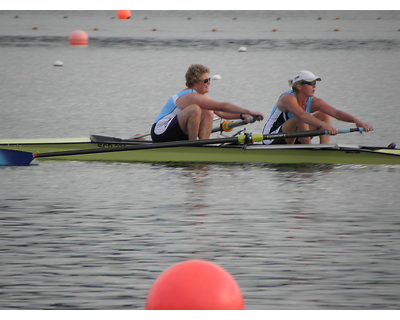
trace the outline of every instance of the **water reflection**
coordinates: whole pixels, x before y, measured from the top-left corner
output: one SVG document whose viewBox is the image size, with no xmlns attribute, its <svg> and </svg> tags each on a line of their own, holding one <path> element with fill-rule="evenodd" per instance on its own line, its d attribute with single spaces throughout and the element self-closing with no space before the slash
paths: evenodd
<svg viewBox="0 0 400 320">
<path fill-rule="evenodd" d="M 210 185 L 210 180 L 209 173 L 211 169 L 210 165 L 206 164 L 192 164 L 188 163 L 186 164 L 157 164 L 154 166 L 161 167 L 172 168 L 178 175 L 178 180 L 182 186 L 181 196 L 184 197 L 176 207 L 176 209 L 183 210 L 189 215 L 205 216 L 205 213 L 195 212 L 206 209 L 210 206 L 209 202 L 210 200 L 208 196 Z"/>
<path fill-rule="evenodd" d="M 327 172 L 330 172 L 339 166 L 335 164 L 311 164 L 305 163 L 307 164 L 274 164 L 268 165 L 273 169 L 277 170 L 275 171 L 283 172 L 287 172 L 292 174 L 303 173 Z"/>
<path fill-rule="evenodd" d="M 182 176 L 187 179 L 184 181 L 186 193 L 186 200 L 184 204 L 188 211 L 189 212 L 195 211 L 207 208 L 209 207 L 208 200 L 208 190 L 210 186 L 209 173 L 210 169 L 209 165 L 194 164 L 183 167 Z M 204 216 L 207 214 L 202 213 L 198 213 L 195 215 Z"/>
</svg>

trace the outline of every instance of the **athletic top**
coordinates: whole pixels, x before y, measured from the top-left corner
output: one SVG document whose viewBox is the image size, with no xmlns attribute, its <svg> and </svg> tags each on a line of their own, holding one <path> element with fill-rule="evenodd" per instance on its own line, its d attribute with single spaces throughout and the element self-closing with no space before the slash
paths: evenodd
<svg viewBox="0 0 400 320">
<path fill-rule="evenodd" d="M 182 96 L 186 94 L 196 92 L 194 89 L 188 89 L 180 92 L 169 98 L 159 114 L 154 122 L 155 126 L 154 131 L 157 135 L 162 134 L 168 127 L 171 121 L 182 109 L 177 106 L 176 103 L 177 99 Z"/>
<path fill-rule="evenodd" d="M 274 105 L 269 118 L 265 124 L 263 130 L 262 134 L 271 134 L 280 132 L 281 130 L 282 125 L 289 119 L 294 116 L 292 113 L 288 112 L 284 112 L 278 109 L 276 105 Z M 306 105 L 306 112 L 311 113 L 313 97 L 309 97 L 307 100 Z M 275 140 L 265 140 L 264 139 L 263 144 L 270 144 Z M 289 90 L 281 94 L 282 95 L 288 93 L 294 95 L 293 90 Z"/>
</svg>

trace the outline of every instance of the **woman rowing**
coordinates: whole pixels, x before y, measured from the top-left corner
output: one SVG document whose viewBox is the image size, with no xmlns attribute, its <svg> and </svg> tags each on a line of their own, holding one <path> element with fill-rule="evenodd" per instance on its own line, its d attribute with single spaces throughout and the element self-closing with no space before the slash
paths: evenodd
<svg viewBox="0 0 400 320">
<path fill-rule="evenodd" d="M 153 142 L 160 142 L 182 140 L 209 139 L 212 130 L 214 114 L 225 119 L 243 119 L 250 122 L 252 117 L 260 116 L 263 117 L 261 113 L 248 110 L 227 102 L 219 102 L 211 100 L 207 95 L 211 81 L 208 68 L 202 65 L 191 65 L 188 69 L 186 75 L 186 89 L 176 94 L 168 100 L 153 124 L 151 134 Z"/>
<path fill-rule="evenodd" d="M 320 135 L 320 144 L 328 144 L 330 140 L 330 135 L 335 135 L 339 132 L 332 124 L 332 117 L 338 120 L 348 122 L 353 122 L 358 127 L 362 127 L 367 132 L 372 130 L 372 126 L 363 122 L 351 115 L 333 107 L 323 100 L 314 96 L 317 81 L 321 81 L 321 78 L 316 76 L 310 71 L 303 70 L 294 76 L 293 80 L 289 80 L 289 84 L 292 89 L 281 94 L 276 104 L 273 108 L 271 114 L 264 127 L 263 134 L 316 130 L 327 130 L 329 135 Z M 291 144 L 295 143 L 310 144 L 312 139 L 309 136 L 295 140 L 297 138 L 269 140 L 264 140 L 263 144 Z"/>
</svg>

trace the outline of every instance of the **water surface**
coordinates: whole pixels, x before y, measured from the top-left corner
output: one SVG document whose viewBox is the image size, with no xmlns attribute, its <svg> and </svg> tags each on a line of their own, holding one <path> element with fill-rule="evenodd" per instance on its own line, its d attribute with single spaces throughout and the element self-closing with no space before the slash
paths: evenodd
<svg viewBox="0 0 400 320">
<path fill-rule="evenodd" d="M 2 186 L 0 197 L 0 241 L 1 309 L 143 309 L 148 291 L 159 274 L 173 264 L 190 259 L 204 259 L 218 264 L 231 273 L 242 289 L 247 309 L 322 309 L 398 309 L 400 305 L 399 239 L 400 223 L 396 201 L 399 191 L 400 168 L 393 166 L 328 165 L 178 165 L 41 161 L 29 167 L 0 167 Z M 323 78 L 316 95 L 372 124 L 376 130 L 367 134 L 345 134 L 331 138 L 333 143 L 386 145 L 399 138 L 397 89 L 399 37 L 398 11 L 298 11 L 136 12 L 130 21 L 114 20 L 112 11 L 26 12 L 1 11 L 0 16 L 0 64 L 2 72 L 1 138 L 78 137 L 99 134 L 127 137 L 147 132 L 166 99 L 184 86 L 184 73 L 191 63 L 203 63 L 223 79 L 212 83 L 211 98 L 228 101 L 268 114 L 280 93 L 287 89 L 287 81 L 298 70 L 309 69 Z M 88 47 L 70 47 L 68 35 L 76 29 L 86 30 L 91 38 Z M 261 131 L 263 122 L 246 128 L 256 133 Z M 238 53 L 239 46 L 247 46 L 247 53 Z M 63 67 L 52 66 L 57 59 L 64 63 Z M 337 123 L 341 129 L 349 124 Z"/>
</svg>

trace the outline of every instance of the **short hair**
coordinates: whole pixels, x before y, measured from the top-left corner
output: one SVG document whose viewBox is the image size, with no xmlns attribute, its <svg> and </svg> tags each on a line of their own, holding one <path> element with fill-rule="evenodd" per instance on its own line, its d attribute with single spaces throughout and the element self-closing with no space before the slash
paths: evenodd
<svg viewBox="0 0 400 320">
<path fill-rule="evenodd" d="M 209 68 L 199 64 L 192 64 L 188 69 L 185 76 L 186 82 L 186 86 L 189 88 L 193 87 L 195 84 L 195 83 L 199 81 L 201 76 L 202 75 L 206 73 L 210 73 L 210 72 Z"/>
</svg>

